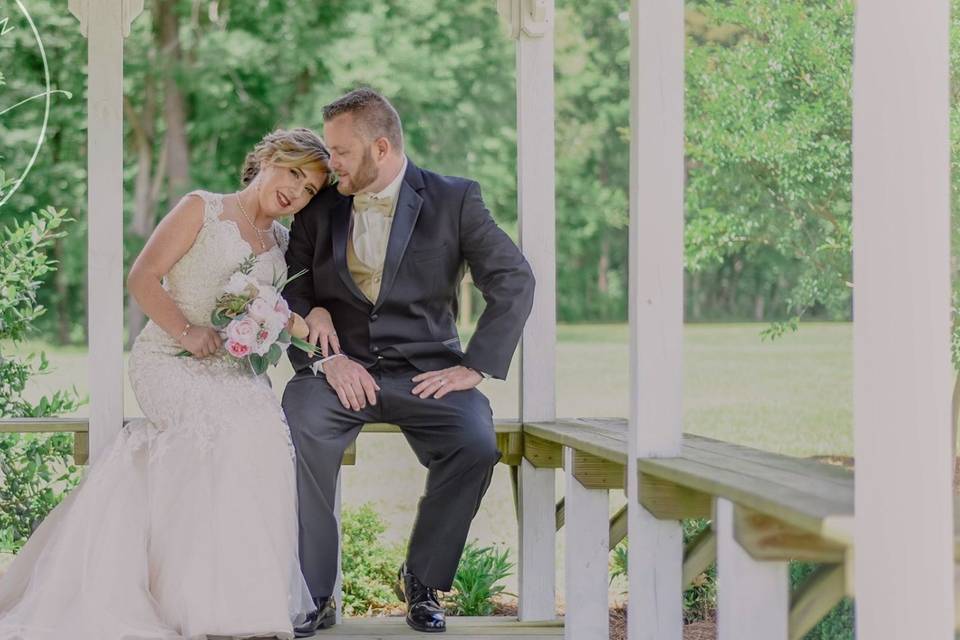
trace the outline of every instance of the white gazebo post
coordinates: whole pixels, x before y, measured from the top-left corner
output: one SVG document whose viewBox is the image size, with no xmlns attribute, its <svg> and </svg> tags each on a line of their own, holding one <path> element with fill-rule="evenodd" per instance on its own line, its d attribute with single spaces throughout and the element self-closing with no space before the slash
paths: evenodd
<svg viewBox="0 0 960 640">
<path fill-rule="evenodd" d="M 857 637 L 878 640 L 906 638 L 945 639 L 954 637 L 954 572 L 952 478 L 950 324 L 950 208 L 949 49 L 950 1 L 918 0 L 909 3 L 867 2 L 857 3 L 854 51 L 853 131 L 854 301 L 854 407 L 856 471 L 855 578 Z"/>
<path fill-rule="evenodd" d="M 123 40 L 130 32 L 131 22 L 143 11 L 143 0 L 69 0 L 69 10 L 80 22 L 81 30 L 88 40 L 87 90 L 88 106 L 87 148 L 88 162 L 88 305 L 90 424 L 90 462 L 94 462 L 122 426 L 124 410 L 123 405 L 123 188 L 122 181 L 123 159 Z"/>
<path fill-rule="evenodd" d="M 684 218 L 684 6 L 682 0 L 632 0 L 630 7 L 630 90 L 631 94 L 629 296 L 631 349 L 630 372 L 630 413 L 628 459 L 629 600 L 628 637 L 632 640 L 679 640 L 682 636 L 682 530 L 679 521 L 659 521 L 638 502 L 637 458 L 679 456 L 682 443 L 683 226 Z"/>
<path fill-rule="evenodd" d="M 554 28 L 554 0 L 498 0 L 498 9 L 516 39 L 517 75 L 518 216 L 520 243 L 537 279 L 536 295 L 532 312 L 523 334 L 520 361 L 520 418 L 523 423 L 555 420 L 555 345 L 556 341 L 555 234 Z M 555 618 L 555 469 L 537 469 L 524 458 L 519 475 L 519 583 L 519 617 L 523 620 L 546 620 Z"/>
</svg>

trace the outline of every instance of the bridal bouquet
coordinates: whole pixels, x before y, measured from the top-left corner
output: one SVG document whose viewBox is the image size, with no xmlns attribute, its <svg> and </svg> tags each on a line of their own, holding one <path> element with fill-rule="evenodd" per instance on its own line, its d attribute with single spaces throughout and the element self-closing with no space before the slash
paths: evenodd
<svg viewBox="0 0 960 640">
<path fill-rule="evenodd" d="M 304 339 L 307 334 L 305 320 L 290 310 L 281 293 L 286 284 L 306 272 L 302 271 L 289 277 L 277 277 L 271 286 L 260 283 L 250 275 L 256 260 L 251 254 L 231 277 L 217 301 L 211 315 L 211 322 L 223 338 L 226 351 L 233 357 L 246 360 L 255 374 L 259 375 L 265 372 L 269 365 L 277 364 L 286 346 L 292 345 L 312 355 L 316 354 L 317 348 Z M 182 351 L 179 355 L 190 355 L 189 351 Z"/>
</svg>

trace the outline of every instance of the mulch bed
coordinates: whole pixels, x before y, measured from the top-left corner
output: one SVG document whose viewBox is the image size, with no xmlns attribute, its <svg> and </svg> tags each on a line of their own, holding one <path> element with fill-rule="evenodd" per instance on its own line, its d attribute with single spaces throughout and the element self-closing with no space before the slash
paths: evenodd
<svg viewBox="0 0 960 640">
<path fill-rule="evenodd" d="M 717 627 L 715 622 L 696 622 L 684 625 L 683 640 L 716 640 L 717 636 Z M 627 636 L 626 631 L 626 623 L 627 615 L 625 606 L 610 609 L 610 640 L 626 640 Z"/>
</svg>

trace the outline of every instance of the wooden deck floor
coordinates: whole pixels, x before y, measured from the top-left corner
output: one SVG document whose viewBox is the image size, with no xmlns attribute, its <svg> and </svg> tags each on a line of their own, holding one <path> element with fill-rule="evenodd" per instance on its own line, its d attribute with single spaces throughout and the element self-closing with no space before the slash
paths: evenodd
<svg viewBox="0 0 960 640">
<path fill-rule="evenodd" d="M 375 640 L 405 637 L 412 638 L 470 638 L 474 640 L 518 640 L 531 637 L 548 638 L 563 638 L 563 621 L 545 622 L 518 622 L 516 618 L 502 617 L 448 618 L 448 628 L 445 634 L 428 634 L 415 632 L 406 625 L 404 619 L 399 617 L 388 618 L 350 618 L 329 630 L 317 632 L 313 637 L 319 640 Z"/>
</svg>

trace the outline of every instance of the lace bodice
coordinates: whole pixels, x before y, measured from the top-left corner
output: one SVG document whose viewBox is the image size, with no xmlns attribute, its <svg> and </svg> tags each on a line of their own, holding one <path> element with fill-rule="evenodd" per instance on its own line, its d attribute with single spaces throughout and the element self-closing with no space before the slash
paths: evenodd
<svg viewBox="0 0 960 640">
<path fill-rule="evenodd" d="M 204 202 L 204 222 L 191 249 L 176 263 L 165 278 L 164 286 L 192 325 L 209 326 L 211 313 L 217 298 L 223 293 L 223 289 L 230 277 L 253 251 L 251 245 L 241 236 L 236 221 L 222 219 L 224 195 L 196 190 L 190 194 L 202 198 Z M 273 231 L 276 243 L 273 247 L 258 255 L 252 274 L 259 282 L 271 283 L 286 271 L 284 256 L 288 240 L 288 230 L 277 222 L 273 222 Z"/>
<path fill-rule="evenodd" d="M 253 252 L 248 242 L 242 237 L 235 221 L 222 218 L 224 195 L 203 191 L 195 191 L 190 193 L 204 200 L 203 224 L 192 246 L 171 269 L 164 279 L 163 286 L 191 324 L 197 326 L 211 326 L 210 316 L 217 301 L 230 278 Z M 182 350 L 177 341 L 151 320 L 146 325 L 137 338 L 131 351 L 131 379 L 136 378 L 138 366 L 156 356 L 173 356 Z M 272 283 L 287 272 L 284 256 L 290 234 L 284 226 L 274 221 L 272 230 L 277 244 L 257 256 L 251 275 L 262 283 Z M 227 369 L 250 372 L 241 362 L 222 350 L 217 355 L 200 359 L 188 359 L 193 367 L 218 370 Z"/>
</svg>

